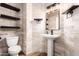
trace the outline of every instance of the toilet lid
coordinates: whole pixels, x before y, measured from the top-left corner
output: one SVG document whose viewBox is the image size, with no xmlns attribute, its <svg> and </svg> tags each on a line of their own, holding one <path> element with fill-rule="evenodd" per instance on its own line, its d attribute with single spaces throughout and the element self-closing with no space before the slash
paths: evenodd
<svg viewBox="0 0 79 59">
<path fill-rule="evenodd" d="M 14 46 L 10 47 L 9 46 L 8 51 L 14 51 L 18 52 L 21 51 L 21 47 L 18 45 Z"/>
</svg>

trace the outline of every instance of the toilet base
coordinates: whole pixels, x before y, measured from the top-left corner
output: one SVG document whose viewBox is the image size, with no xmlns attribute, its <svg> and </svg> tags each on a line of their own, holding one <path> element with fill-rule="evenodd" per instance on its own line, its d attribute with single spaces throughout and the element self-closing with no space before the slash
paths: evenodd
<svg viewBox="0 0 79 59">
<path fill-rule="evenodd" d="M 17 54 L 10 54 L 10 56 L 20 56 Z"/>
<path fill-rule="evenodd" d="M 14 46 L 12 46 L 8 48 L 8 53 L 12 56 L 18 56 L 19 52 L 21 51 L 21 47 L 18 45 Z"/>
</svg>

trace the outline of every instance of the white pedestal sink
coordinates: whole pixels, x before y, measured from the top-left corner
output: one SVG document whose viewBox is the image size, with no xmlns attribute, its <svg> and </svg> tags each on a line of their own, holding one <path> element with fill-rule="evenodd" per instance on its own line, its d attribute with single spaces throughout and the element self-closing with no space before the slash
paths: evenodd
<svg viewBox="0 0 79 59">
<path fill-rule="evenodd" d="M 42 36 L 43 37 L 47 39 L 48 41 L 47 49 L 48 47 L 47 55 L 49 56 L 53 56 L 53 39 L 54 41 L 56 37 L 57 38 L 61 35 L 53 34 L 55 35 L 47 34 L 41 34 Z"/>
</svg>

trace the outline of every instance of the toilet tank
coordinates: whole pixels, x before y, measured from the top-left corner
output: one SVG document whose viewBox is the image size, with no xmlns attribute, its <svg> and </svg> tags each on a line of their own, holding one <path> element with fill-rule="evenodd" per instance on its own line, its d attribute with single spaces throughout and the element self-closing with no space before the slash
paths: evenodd
<svg viewBox="0 0 79 59">
<path fill-rule="evenodd" d="M 19 38 L 18 36 L 13 36 L 11 37 L 6 37 L 6 40 L 8 47 L 17 45 Z"/>
</svg>

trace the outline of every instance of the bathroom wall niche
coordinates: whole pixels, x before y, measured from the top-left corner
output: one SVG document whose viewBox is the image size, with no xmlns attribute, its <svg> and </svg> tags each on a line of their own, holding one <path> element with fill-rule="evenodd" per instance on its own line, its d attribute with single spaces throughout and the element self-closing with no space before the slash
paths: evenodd
<svg viewBox="0 0 79 59">
<path fill-rule="evenodd" d="M 57 8 L 57 10 L 51 11 L 51 12 L 46 14 L 46 16 L 48 20 L 48 29 L 51 30 L 51 29 L 54 30 L 59 30 L 60 28 L 60 12 Z"/>
</svg>

